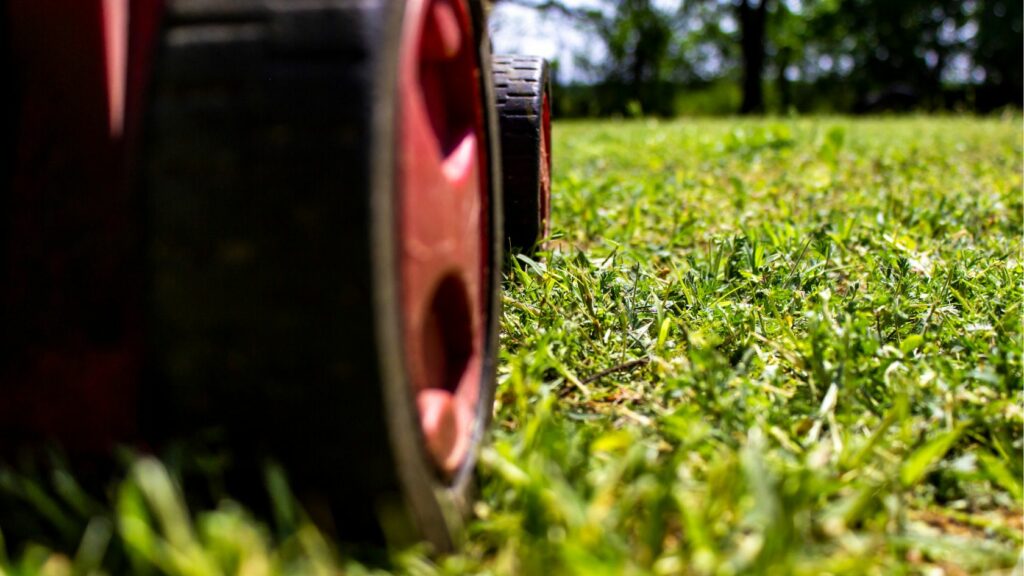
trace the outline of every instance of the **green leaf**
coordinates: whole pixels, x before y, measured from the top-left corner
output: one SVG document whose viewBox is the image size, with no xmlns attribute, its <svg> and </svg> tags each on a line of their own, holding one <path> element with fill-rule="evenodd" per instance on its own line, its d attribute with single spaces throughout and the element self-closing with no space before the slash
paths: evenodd
<svg viewBox="0 0 1024 576">
<path fill-rule="evenodd" d="M 906 461 L 900 469 L 900 480 L 905 487 L 910 487 L 919 482 L 932 467 L 940 461 L 959 438 L 967 425 L 960 425 L 954 429 L 946 432 L 931 440 L 915 451 Z"/>
<path fill-rule="evenodd" d="M 917 334 L 906 337 L 900 345 L 900 349 L 904 354 L 908 354 L 916 349 L 923 343 L 924 339 L 921 335 Z"/>
<path fill-rule="evenodd" d="M 992 455 L 981 453 L 979 457 L 985 470 L 991 478 L 993 482 L 1007 491 L 1015 499 L 1019 502 L 1024 502 L 1024 484 L 1022 484 L 1021 479 L 1010 472 L 1004 461 Z"/>
<path fill-rule="evenodd" d="M 636 439 L 632 433 L 624 430 L 618 430 L 605 433 L 596 439 L 591 446 L 592 452 L 619 452 L 623 451 L 631 445 L 635 443 Z"/>
<path fill-rule="evenodd" d="M 656 350 L 661 351 L 664 347 L 664 345 L 668 337 L 671 326 L 671 318 L 666 317 L 662 322 L 660 327 L 656 345 Z"/>
</svg>

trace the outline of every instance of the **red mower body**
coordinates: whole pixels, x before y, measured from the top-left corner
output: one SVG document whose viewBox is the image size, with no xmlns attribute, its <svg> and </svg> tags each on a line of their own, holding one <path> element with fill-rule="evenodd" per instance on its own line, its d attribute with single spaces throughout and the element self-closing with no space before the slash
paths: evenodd
<svg viewBox="0 0 1024 576">
<path fill-rule="evenodd" d="M 0 403 L 0 450 L 7 452 L 27 441 L 58 442 L 72 451 L 106 452 L 113 442 L 134 438 L 143 333 L 141 323 L 140 228 L 135 214 L 137 206 L 127 187 L 129 143 L 135 135 L 148 58 L 157 24 L 157 2 L 133 0 L 129 14 L 128 0 L 9 0 L 6 9 L 6 37 L 15 72 L 10 133 L 13 160 L 3 174 L 3 241 L 0 246 L 3 361 L 0 365 L 3 399 Z"/>
<path fill-rule="evenodd" d="M 480 0 L 377 0 L 311 3 L 258 0 L 9 0 L 0 16 L 0 57 L 14 73 L 13 105 L 3 117 L 0 203 L 0 462 L 56 445 L 78 462 L 108 462 L 113 448 L 124 445 L 147 449 L 213 430 L 237 459 L 251 465 L 235 475 L 252 484 L 253 468 L 270 458 L 284 464 L 311 516 L 328 530 L 353 535 L 345 526 L 407 526 L 442 549 L 451 547 L 470 492 L 475 453 L 489 421 L 494 393 L 503 245 L 503 212 L 511 206 L 525 224 L 513 242 L 528 248 L 547 234 L 550 181 L 550 111 L 546 69 L 541 60 L 503 68 L 500 76 L 514 134 L 508 143 L 522 173 L 504 184 L 528 201 L 509 204 L 502 196 L 502 155 L 489 48 Z"/>
</svg>

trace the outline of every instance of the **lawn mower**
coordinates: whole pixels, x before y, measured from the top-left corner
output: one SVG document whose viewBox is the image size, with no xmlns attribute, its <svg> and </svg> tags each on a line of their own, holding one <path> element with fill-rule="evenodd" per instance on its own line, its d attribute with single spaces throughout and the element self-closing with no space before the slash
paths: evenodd
<svg viewBox="0 0 1024 576">
<path fill-rule="evenodd" d="M 475 454 L 490 418 L 494 394 L 503 265 L 506 249 L 531 250 L 548 234 L 550 206 L 550 86 L 543 59 L 491 55 L 482 2 L 470 0 L 8 0 L 0 17 L 0 56 L 12 82 L 1 117 L 0 255 L 0 455 L 8 461 L 54 444 L 85 468 L 108 459 L 115 445 L 155 451 L 182 438 L 216 439 L 229 449 L 243 493 L 263 478 L 250 470 L 272 460 L 286 470 L 291 488 L 317 525 L 341 537 L 426 539 L 440 551 L 454 546 L 469 502 Z"/>
</svg>

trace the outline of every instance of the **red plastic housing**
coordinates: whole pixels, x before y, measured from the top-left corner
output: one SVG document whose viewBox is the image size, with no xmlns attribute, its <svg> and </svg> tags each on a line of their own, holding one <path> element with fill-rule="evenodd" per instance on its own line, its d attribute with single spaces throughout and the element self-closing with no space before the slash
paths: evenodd
<svg viewBox="0 0 1024 576">
<path fill-rule="evenodd" d="M 0 371 L 0 451 L 27 441 L 57 440 L 74 451 L 105 451 L 115 441 L 133 437 L 136 430 L 136 395 L 142 345 L 138 232 L 135 215 L 137 199 L 130 197 L 127 186 L 127 144 L 133 137 L 160 5 L 152 0 L 121 0 L 10 0 L 6 6 L 15 76 L 15 157 L 3 188 L 0 301 L 3 311 Z"/>
</svg>

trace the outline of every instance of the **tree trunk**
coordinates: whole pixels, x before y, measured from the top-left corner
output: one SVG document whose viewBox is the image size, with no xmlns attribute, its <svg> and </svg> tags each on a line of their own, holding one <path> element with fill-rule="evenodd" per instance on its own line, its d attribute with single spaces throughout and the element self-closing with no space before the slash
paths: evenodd
<svg viewBox="0 0 1024 576">
<path fill-rule="evenodd" d="M 791 62 L 792 50 L 788 47 L 779 48 L 777 60 L 777 75 L 776 79 L 779 96 L 779 114 L 788 114 L 790 110 L 792 103 L 791 84 L 786 75 L 786 70 L 789 66 Z"/>
<path fill-rule="evenodd" d="M 767 0 L 742 0 L 738 7 L 743 67 L 742 89 L 743 95 L 740 113 L 745 114 L 758 114 L 764 112 L 764 99 L 762 82 L 765 60 L 766 14 Z"/>
</svg>

